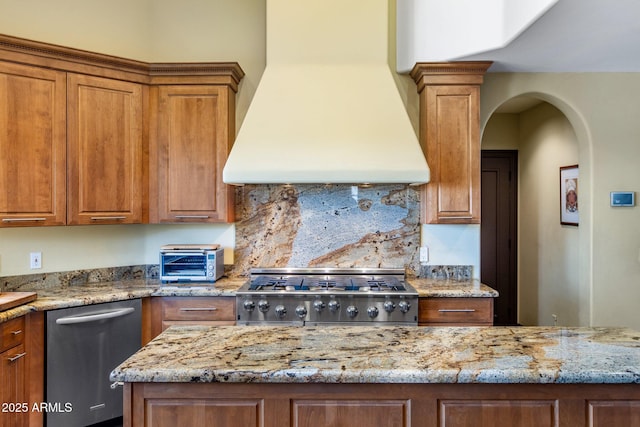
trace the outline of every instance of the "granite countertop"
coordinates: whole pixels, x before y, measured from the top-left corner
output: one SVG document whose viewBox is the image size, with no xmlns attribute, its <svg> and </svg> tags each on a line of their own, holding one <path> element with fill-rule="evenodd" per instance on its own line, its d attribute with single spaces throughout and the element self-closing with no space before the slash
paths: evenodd
<svg viewBox="0 0 640 427">
<path fill-rule="evenodd" d="M 162 284 L 156 279 L 138 279 L 104 282 L 80 285 L 53 287 L 42 289 L 34 289 L 22 288 L 21 291 L 32 290 L 37 293 L 37 299 L 31 302 L 5 311 L 0 311 L 0 323 L 33 311 L 43 311 L 78 306 L 153 296 L 235 296 L 235 292 L 246 280 L 242 278 L 223 278 L 212 284 L 182 284 L 176 285 Z"/>
<path fill-rule="evenodd" d="M 224 296 L 235 297 L 235 292 L 247 279 L 243 277 L 224 277 L 212 284 L 162 284 L 158 279 L 138 279 L 111 281 L 80 285 L 39 288 L 21 288 L 22 291 L 37 291 L 37 299 L 27 304 L 0 312 L 0 323 L 33 311 L 43 311 L 85 305 L 153 296 Z M 457 281 L 453 280 L 436 279 L 411 278 L 407 280 L 418 292 L 421 297 L 498 297 L 498 292 L 476 280 Z"/>
<path fill-rule="evenodd" d="M 138 382 L 316 383 L 640 383 L 640 333 L 624 328 L 497 327 L 443 327 L 329 326 L 319 327 L 239 326 L 217 327 L 193 326 L 172 326 L 111 372 L 111 381 Z"/>
<path fill-rule="evenodd" d="M 407 282 L 413 286 L 418 292 L 420 297 L 486 297 L 490 298 L 498 297 L 498 292 L 492 288 L 475 279 L 463 280 L 431 279 L 423 278 L 408 278 Z"/>
</svg>

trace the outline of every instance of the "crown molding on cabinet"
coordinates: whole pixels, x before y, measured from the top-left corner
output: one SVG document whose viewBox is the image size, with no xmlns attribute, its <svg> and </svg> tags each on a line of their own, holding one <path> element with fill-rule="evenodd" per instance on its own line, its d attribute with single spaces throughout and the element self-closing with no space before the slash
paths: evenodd
<svg viewBox="0 0 640 427">
<path fill-rule="evenodd" d="M 150 63 L 103 54 L 0 34 L 0 59 L 7 61 L 103 77 L 123 79 L 134 82 L 148 84 L 170 84 L 174 82 L 174 78 L 179 77 L 191 76 L 196 77 L 196 82 L 204 84 L 228 84 L 236 93 L 240 80 L 244 77 L 244 73 L 239 64 L 234 62 L 162 63 Z"/>
</svg>

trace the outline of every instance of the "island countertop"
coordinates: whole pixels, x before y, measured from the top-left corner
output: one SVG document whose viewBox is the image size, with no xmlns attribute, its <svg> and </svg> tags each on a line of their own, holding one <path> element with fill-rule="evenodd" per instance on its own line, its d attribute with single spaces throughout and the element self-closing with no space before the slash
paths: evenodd
<svg viewBox="0 0 640 427">
<path fill-rule="evenodd" d="M 337 326 L 321 327 L 239 326 L 217 327 L 192 326 L 174 327 L 168 329 L 111 372 L 111 380 L 127 382 L 174 383 L 445 383 L 640 383 L 640 333 L 626 328 L 497 327 L 371 327 Z"/>
</svg>

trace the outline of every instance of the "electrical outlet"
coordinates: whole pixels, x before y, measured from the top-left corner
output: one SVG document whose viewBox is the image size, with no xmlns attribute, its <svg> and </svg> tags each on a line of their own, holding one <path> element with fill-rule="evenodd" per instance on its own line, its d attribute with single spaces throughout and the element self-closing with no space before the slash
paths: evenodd
<svg viewBox="0 0 640 427">
<path fill-rule="evenodd" d="M 422 264 L 426 264 L 429 260 L 429 251 L 427 246 L 422 246 L 420 247 L 419 256 L 419 262 Z"/>
<path fill-rule="evenodd" d="M 30 268 L 33 269 L 41 269 L 42 267 L 42 253 L 40 252 L 31 252 L 30 255 Z"/>
</svg>

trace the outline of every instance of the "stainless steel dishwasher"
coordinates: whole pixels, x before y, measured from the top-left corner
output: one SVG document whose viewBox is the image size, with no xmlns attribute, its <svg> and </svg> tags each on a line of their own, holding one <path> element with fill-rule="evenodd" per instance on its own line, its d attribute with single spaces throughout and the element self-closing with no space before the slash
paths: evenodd
<svg viewBox="0 0 640 427">
<path fill-rule="evenodd" d="M 141 299 L 136 299 L 54 310 L 46 312 L 46 391 L 45 398 L 49 407 L 45 418 L 47 427 L 66 427 L 85 426 L 122 416 L 123 400 L 122 387 L 112 386 L 108 376 L 112 370 L 141 347 Z"/>
</svg>

